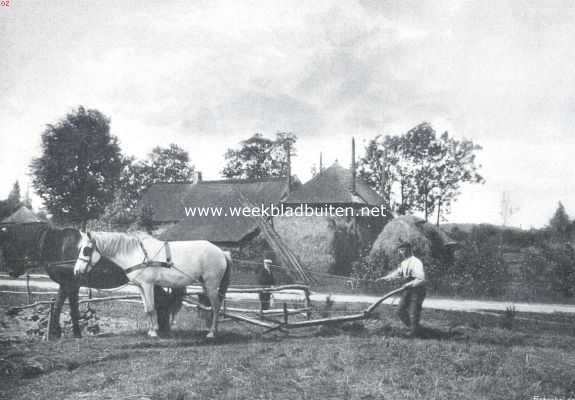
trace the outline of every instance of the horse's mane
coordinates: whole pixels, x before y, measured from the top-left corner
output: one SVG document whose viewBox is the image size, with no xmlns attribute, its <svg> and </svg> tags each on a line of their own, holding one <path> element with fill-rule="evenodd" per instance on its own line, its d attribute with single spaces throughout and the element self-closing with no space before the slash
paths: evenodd
<svg viewBox="0 0 575 400">
<path fill-rule="evenodd" d="M 141 249 L 140 234 L 136 234 L 130 233 L 130 234 L 114 232 L 91 232 L 90 235 L 94 241 L 98 250 L 102 255 L 110 257 L 117 255 L 125 255 Z"/>
</svg>

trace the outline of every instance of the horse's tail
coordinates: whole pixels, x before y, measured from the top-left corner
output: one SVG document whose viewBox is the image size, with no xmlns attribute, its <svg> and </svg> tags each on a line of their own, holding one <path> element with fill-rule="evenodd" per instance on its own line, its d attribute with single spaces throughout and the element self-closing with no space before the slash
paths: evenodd
<svg viewBox="0 0 575 400">
<path fill-rule="evenodd" d="M 224 254 L 226 261 L 226 269 L 222 278 L 219 288 L 218 292 L 221 302 L 225 297 L 225 295 L 229 286 L 231 278 L 232 260 L 230 252 L 224 250 Z"/>
</svg>

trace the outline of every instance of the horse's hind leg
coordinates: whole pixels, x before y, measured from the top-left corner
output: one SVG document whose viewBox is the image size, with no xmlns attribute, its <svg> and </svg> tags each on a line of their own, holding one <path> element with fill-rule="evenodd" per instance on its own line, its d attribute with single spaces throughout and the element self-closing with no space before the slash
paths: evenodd
<svg viewBox="0 0 575 400">
<path fill-rule="evenodd" d="M 217 332 L 218 317 L 221 301 L 220 303 L 220 298 L 217 286 L 216 288 L 204 289 L 210 301 L 212 310 L 212 317 L 211 326 L 209 331 L 206 337 L 209 338 L 214 338 Z"/>
<path fill-rule="evenodd" d="M 73 331 L 73 336 L 76 338 L 81 338 L 81 330 L 79 324 L 79 319 L 80 315 L 79 308 L 79 287 L 72 287 L 74 288 L 69 288 L 68 293 L 69 302 L 71 319 L 72 319 Z"/>
</svg>

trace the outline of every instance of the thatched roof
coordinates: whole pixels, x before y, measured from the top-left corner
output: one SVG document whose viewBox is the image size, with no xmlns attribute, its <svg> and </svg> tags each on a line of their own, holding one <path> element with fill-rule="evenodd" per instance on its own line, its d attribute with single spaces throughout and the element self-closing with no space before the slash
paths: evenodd
<svg viewBox="0 0 575 400">
<path fill-rule="evenodd" d="M 195 184 L 187 183 L 159 183 L 150 186 L 143 194 L 141 204 L 151 206 L 153 210 L 152 221 L 159 223 L 178 222 L 186 218 L 185 207 L 205 207 L 225 205 L 229 202 L 230 193 L 234 196 L 234 189 L 238 190 L 252 202 L 257 205 L 264 204 L 279 203 L 287 194 L 287 178 L 269 178 L 253 180 L 239 180 L 235 179 L 212 181 L 201 181 Z"/>
<path fill-rule="evenodd" d="M 238 243 L 250 237 L 257 232 L 258 227 L 254 218 L 250 217 L 225 215 L 231 207 L 241 208 L 245 206 L 238 191 L 256 206 L 278 204 L 287 194 L 287 180 L 283 178 L 269 178 L 258 180 L 239 180 L 205 181 L 190 186 L 181 196 L 177 204 L 171 203 L 167 205 L 177 208 L 168 211 L 163 211 L 163 215 L 169 215 L 173 218 L 178 218 L 178 223 L 161 234 L 160 238 L 164 240 L 207 240 L 218 243 Z M 185 208 L 221 208 L 223 215 L 185 216 Z"/>
<path fill-rule="evenodd" d="M 40 218 L 33 213 L 30 209 L 25 206 L 19 207 L 19 209 L 9 216 L 1 221 L 2 224 L 23 223 L 44 222 Z"/>
<path fill-rule="evenodd" d="M 356 177 L 355 186 L 355 193 L 353 190 L 353 178 L 352 171 L 341 167 L 337 162 L 314 177 L 300 188 L 292 192 L 285 202 L 289 204 L 337 204 L 371 206 L 377 206 L 381 205 L 383 201 L 380 196 L 363 181 L 358 177 Z"/>
<path fill-rule="evenodd" d="M 181 220 L 184 212 L 184 206 L 183 199 L 193 186 L 191 183 L 158 183 L 152 185 L 146 189 L 142 196 L 141 205 L 151 206 L 153 213 L 152 220 L 157 223 L 174 222 Z"/>
<path fill-rule="evenodd" d="M 422 219 L 409 215 L 395 218 L 388 222 L 374 243 L 370 252 L 370 257 L 373 261 L 384 254 L 389 260 L 395 260 L 399 244 L 407 242 L 411 244 L 417 256 L 430 256 L 439 259 L 443 257 L 450 248 L 456 244 L 446 233 L 432 224 L 426 222 Z"/>
</svg>

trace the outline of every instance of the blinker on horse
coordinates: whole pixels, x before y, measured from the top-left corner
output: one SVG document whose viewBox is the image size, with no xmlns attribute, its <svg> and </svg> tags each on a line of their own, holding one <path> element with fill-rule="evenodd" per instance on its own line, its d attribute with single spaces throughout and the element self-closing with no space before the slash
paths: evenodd
<svg viewBox="0 0 575 400">
<path fill-rule="evenodd" d="M 149 336 L 157 336 L 156 314 L 154 300 L 154 285 L 175 288 L 183 288 L 196 282 L 201 282 L 205 294 L 210 301 L 212 312 L 212 322 L 207 337 L 212 338 L 216 335 L 219 309 L 230 282 L 231 259 L 230 255 L 208 241 L 185 241 L 163 242 L 143 233 L 133 234 L 102 232 L 92 232 L 88 234 L 83 234 L 78 246 L 79 254 L 74 267 L 74 274 L 79 275 L 91 272 L 93 266 L 103 258 L 109 260 L 123 269 L 129 280 L 139 287 L 145 310 L 149 317 Z"/>
</svg>

